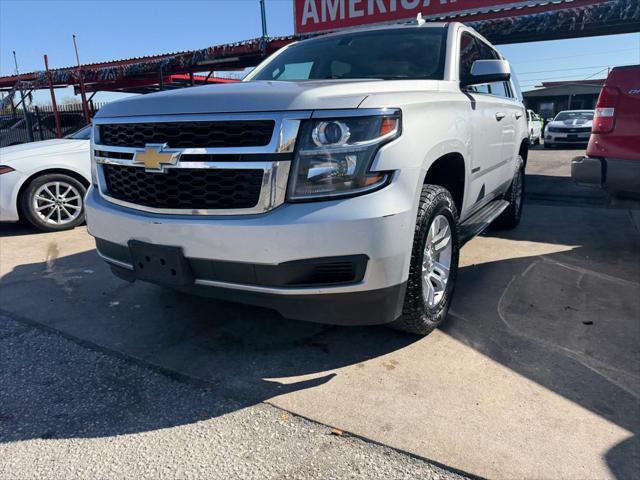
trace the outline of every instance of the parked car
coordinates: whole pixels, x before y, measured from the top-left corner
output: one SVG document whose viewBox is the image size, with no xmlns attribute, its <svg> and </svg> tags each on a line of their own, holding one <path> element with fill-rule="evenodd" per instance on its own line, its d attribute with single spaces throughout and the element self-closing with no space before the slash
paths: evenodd
<svg viewBox="0 0 640 480">
<path fill-rule="evenodd" d="M 601 186 L 612 195 L 640 197 L 640 64 L 635 66 L 617 67 L 611 70 L 597 101 L 592 131 L 585 156 L 574 159 L 572 163 L 572 177 L 580 184 Z"/>
<path fill-rule="evenodd" d="M 559 112 L 553 120 L 546 125 L 545 132 L 544 148 L 553 148 L 557 146 L 586 146 L 589 140 L 592 127 L 594 112 L 593 110 L 570 110 Z"/>
<path fill-rule="evenodd" d="M 0 222 L 14 222 L 23 219 L 42 231 L 55 231 L 73 228 L 84 221 L 84 197 L 91 180 L 90 143 L 91 126 L 87 126 L 75 133 L 63 139 L 41 141 L 0 148 Z"/>
<path fill-rule="evenodd" d="M 529 138 L 530 144 L 534 144 L 536 145 L 540 144 L 543 135 L 542 130 L 542 120 L 540 116 L 531 110 L 529 109 L 527 112 L 528 124 Z"/>
<path fill-rule="evenodd" d="M 456 282 L 460 246 L 490 225 L 512 229 L 521 220 L 525 164 L 529 145 L 526 113 L 518 85 L 511 76 L 509 63 L 479 33 L 459 23 L 429 23 L 419 26 L 378 27 L 332 34 L 288 45 L 263 62 L 243 82 L 149 94 L 104 105 L 94 120 L 92 185 L 86 197 L 88 231 L 96 238 L 97 251 L 117 275 L 129 281 L 144 280 L 188 292 L 275 308 L 288 318 L 347 325 L 388 324 L 411 333 L 428 334 L 446 317 Z"/>
</svg>

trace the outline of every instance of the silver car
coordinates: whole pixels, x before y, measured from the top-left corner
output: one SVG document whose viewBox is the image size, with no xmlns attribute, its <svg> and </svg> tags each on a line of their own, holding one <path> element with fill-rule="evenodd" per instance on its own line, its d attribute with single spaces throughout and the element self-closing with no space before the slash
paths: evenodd
<svg viewBox="0 0 640 480">
<path fill-rule="evenodd" d="M 557 146 L 566 146 L 570 145 L 579 146 L 586 146 L 589 140 L 592 128 L 594 114 L 594 110 L 569 110 L 567 111 L 561 111 L 547 126 L 545 130 L 545 148 L 553 148 Z"/>
</svg>

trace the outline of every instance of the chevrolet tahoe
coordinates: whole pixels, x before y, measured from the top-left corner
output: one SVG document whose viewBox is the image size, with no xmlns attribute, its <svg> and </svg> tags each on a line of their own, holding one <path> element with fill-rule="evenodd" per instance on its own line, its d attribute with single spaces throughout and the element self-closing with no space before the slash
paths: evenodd
<svg viewBox="0 0 640 480">
<path fill-rule="evenodd" d="M 191 293 L 274 308 L 287 318 L 346 325 L 386 324 L 416 334 L 428 334 L 446 317 L 455 288 L 460 246 L 489 226 L 512 229 L 521 220 L 525 170 L 529 143 L 526 111 L 509 64 L 485 38 L 460 23 L 420 23 L 349 30 L 291 43 L 262 62 L 242 82 L 189 88 L 129 98 L 106 105 L 94 119 L 92 142 L 92 185 L 86 197 L 87 224 L 101 256 L 121 279 L 151 282 Z"/>
</svg>

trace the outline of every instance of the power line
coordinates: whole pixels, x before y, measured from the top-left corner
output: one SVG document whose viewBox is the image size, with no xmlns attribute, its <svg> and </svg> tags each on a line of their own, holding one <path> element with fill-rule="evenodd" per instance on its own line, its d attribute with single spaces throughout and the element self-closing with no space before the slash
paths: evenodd
<svg viewBox="0 0 640 480">
<path fill-rule="evenodd" d="M 520 83 L 522 84 L 537 83 L 541 81 L 549 80 L 564 79 L 572 79 L 579 80 L 578 75 L 572 74 L 574 75 L 566 75 L 547 77 L 540 78 L 534 79 L 528 79 Z M 594 76 L 601 72 L 606 70 L 606 68 L 603 70 L 601 70 L 593 74 L 592 76 Z"/>
<path fill-rule="evenodd" d="M 584 79 L 585 80 L 589 79 L 598 74 L 605 71 L 605 70 L 609 70 L 609 67 L 607 67 L 589 76 Z"/>
<path fill-rule="evenodd" d="M 619 49 L 614 51 L 600 52 L 593 52 L 581 54 L 577 54 L 568 56 L 555 57 L 539 58 L 534 58 L 535 61 L 550 60 L 559 60 L 570 59 L 576 57 L 586 56 L 601 55 L 607 55 L 614 54 L 619 52 L 636 51 L 640 51 L 640 48 L 629 48 L 625 49 Z M 531 60 L 520 62 L 513 62 L 514 65 L 523 64 L 525 63 L 530 64 Z"/>
<path fill-rule="evenodd" d="M 566 68 L 550 70 L 535 71 L 527 72 L 516 72 L 518 76 L 520 76 L 530 74 L 546 73 L 553 72 L 565 71 L 582 70 L 598 68 L 609 67 L 609 65 L 597 65 L 599 66 L 582 67 L 570 68 Z"/>
</svg>

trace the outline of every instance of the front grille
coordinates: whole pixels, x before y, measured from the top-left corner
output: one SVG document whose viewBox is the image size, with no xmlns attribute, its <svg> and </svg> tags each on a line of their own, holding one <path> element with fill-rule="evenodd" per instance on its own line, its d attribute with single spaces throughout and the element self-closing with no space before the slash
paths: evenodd
<svg viewBox="0 0 640 480">
<path fill-rule="evenodd" d="M 575 137 L 577 138 L 559 138 L 556 140 L 560 142 L 575 143 L 586 143 L 588 140 L 588 138 L 581 138 Z"/>
<path fill-rule="evenodd" d="M 243 209 L 255 207 L 259 200 L 264 171 L 260 169 L 193 169 L 179 168 L 169 169 L 164 173 L 146 172 L 143 168 L 104 164 L 103 169 L 108 195 L 116 199 L 142 206 L 163 209 Z"/>
<path fill-rule="evenodd" d="M 274 120 L 248 120 L 244 121 L 218 121 L 124 124 L 109 124 L 99 126 L 100 144 L 111 146 L 144 148 L 146 144 L 163 144 L 167 143 L 169 148 L 243 147 L 255 147 L 268 145 L 271 139 L 275 124 Z"/>
<path fill-rule="evenodd" d="M 549 127 L 549 131 L 551 132 L 558 133 L 586 133 L 591 132 L 592 128 L 590 127 L 573 127 L 569 128 L 553 127 Z"/>
</svg>

